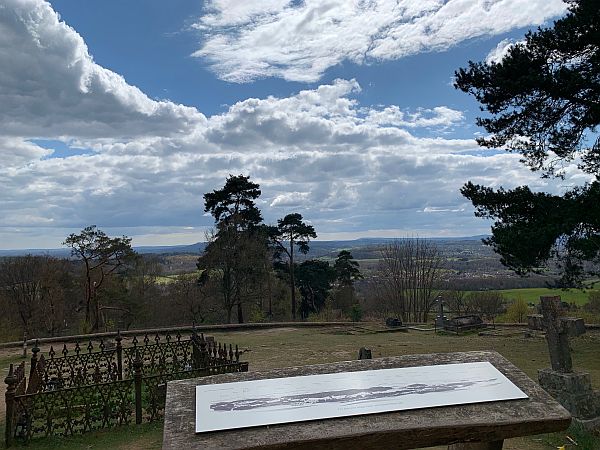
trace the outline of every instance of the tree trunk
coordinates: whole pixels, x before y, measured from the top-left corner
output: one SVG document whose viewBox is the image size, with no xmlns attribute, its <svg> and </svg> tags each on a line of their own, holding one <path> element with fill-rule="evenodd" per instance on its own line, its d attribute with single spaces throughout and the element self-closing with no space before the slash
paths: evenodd
<svg viewBox="0 0 600 450">
<path fill-rule="evenodd" d="M 293 248 L 293 238 L 294 237 L 290 236 L 290 257 L 289 261 L 290 267 L 289 266 L 290 275 L 291 297 L 292 315 L 292 319 L 296 321 L 296 307 L 295 284 L 294 271 Z"/>
<path fill-rule="evenodd" d="M 237 304 L 237 310 L 238 322 L 239 324 L 243 324 L 244 322 L 243 312 L 242 305 L 240 301 L 238 301 Z"/>
</svg>

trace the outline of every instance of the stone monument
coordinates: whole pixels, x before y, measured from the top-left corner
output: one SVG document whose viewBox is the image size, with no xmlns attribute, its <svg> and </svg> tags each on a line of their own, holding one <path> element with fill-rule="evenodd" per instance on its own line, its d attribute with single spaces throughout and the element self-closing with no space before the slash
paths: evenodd
<svg viewBox="0 0 600 450">
<path fill-rule="evenodd" d="M 551 368 L 538 370 L 538 379 L 541 386 L 564 406 L 572 414 L 575 419 L 588 429 L 594 429 L 600 427 L 600 392 L 592 390 L 590 374 L 585 372 L 573 371 L 571 353 L 568 338 L 578 336 L 585 333 L 585 327 L 582 319 L 566 317 L 562 316 L 561 301 L 559 296 L 553 297 L 540 297 L 542 315 L 528 315 L 528 325 L 532 330 L 545 330 L 551 361 Z"/>
</svg>

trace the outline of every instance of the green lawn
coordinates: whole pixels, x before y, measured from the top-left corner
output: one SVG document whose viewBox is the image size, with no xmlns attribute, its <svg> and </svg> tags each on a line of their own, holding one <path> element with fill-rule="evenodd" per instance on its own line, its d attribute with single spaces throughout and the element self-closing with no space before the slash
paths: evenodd
<svg viewBox="0 0 600 450">
<path fill-rule="evenodd" d="M 499 290 L 507 299 L 515 299 L 520 297 L 527 302 L 538 303 L 540 296 L 560 296 L 562 301 L 569 303 L 574 303 L 580 306 L 587 303 L 589 294 L 592 290 L 570 289 L 566 290 L 542 288 L 526 288 L 520 289 Z"/>
<path fill-rule="evenodd" d="M 33 441 L 27 446 L 21 445 L 17 445 L 10 448 L 23 448 L 33 450 L 101 450 L 105 449 L 118 450 L 142 450 L 159 449 L 162 447 L 163 421 L 149 424 L 123 426 L 118 428 L 104 430 L 65 438 L 57 437 L 37 439 Z M 0 449 L 4 449 L 4 423 L 0 428 L 0 432 L 2 432 L 2 441 L 0 444 Z"/>
</svg>

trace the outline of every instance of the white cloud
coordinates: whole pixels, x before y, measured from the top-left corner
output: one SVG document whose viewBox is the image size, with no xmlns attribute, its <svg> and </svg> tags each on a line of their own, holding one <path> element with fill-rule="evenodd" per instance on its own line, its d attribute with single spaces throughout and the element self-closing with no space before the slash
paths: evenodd
<svg viewBox="0 0 600 450">
<path fill-rule="evenodd" d="M 58 245 L 68 233 L 90 224 L 139 236 L 142 243 L 195 239 L 213 220 L 203 213 L 202 194 L 222 186 L 228 174 L 247 174 L 260 184 L 263 194 L 259 203 L 268 222 L 272 223 L 289 212 L 299 211 L 316 225 L 318 233 L 346 233 L 358 235 L 366 230 L 411 230 L 422 235 L 479 233 L 484 228 L 457 190 L 467 180 L 492 186 L 524 184 L 555 191 L 565 187 L 549 185 L 518 164 L 518 155 L 480 153 L 473 140 L 432 137 L 429 132 L 459 126 L 463 121 L 463 113 L 443 105 L 429 109 L 412 109 L 394 105 L 361 105 L 361 88 L 357 80 L 338 80 L 285 97 L 252 98 L 233 104 L 226 112 L 206 118 L 194 109 L 167 102 L 154 102 L 115 74 L 93 63 L 79 34 L 61 22 L 45 2 L 30 0 L 6 0 L 0 7 L 0 61 L 11 61 L 15 64 L 0 64 L 0 94 L 3 106 L 0 110 L 0 153 L 4 161 L 0 168 L 0 247 Z M 28 141 L 37 137 L 53 138 L 92 151 L 82 154 L 53 159 L 52 150 Z M 254 14 L 251 6 L 230 12 L 241 20 Z M 577 172 L 568 172 L 565 185 L 579 176 Z M 274 10 L 282 3 L 272 2 Z M 422 210 L 436 214 L 417 214 Z"/>
<path fill-rule="evenodd" d="M 0 120 L 3 136 L 53 137 L 72 136 L 96 138 L 129 138 L 151 135 L 171 135 L 186 132 L 206 120 L 196 109 L 166 101 L 156 101 L 149 98 L 137 88 L 128 84 L 121 76 L 95 63 L 89 53 L 86 44 L 76 31 L 63 22 L 49 4 L 41 0 L 4 0 L 0 6 L 0 105 Z"/>
<path fill-rule="evenodd" d="M 32 162 L 37 161 L 52 154 L 52 150 L 46 149 L 24 139 L 4 136 L 0 136 L 0 156 L 2 159 L 2 166 L 6 169 L 24 166 Z"/>
<path fill-rule="evenodd" d="M 241 2 L 230 0 L 209 1 L 206 14 L 199 18 L 196 26 L 203 34 L 203 45 L 192 55 L 205 59 L 221 79 L 234 82 L 245 82 L 264 77 L 278 77 L 299 82 L 313 82 L 319 79 L 325 70 L 346 60 L 359 64 L 398 59 L 421 52 L 445 50 L 465 40 L 481 36 L 493 36 L 521 27 L 540 24 L 550 18 L 564 13 L 566 6 L 562 0 L 404 0 L 400 1 L 384 0 L 357 1 L 337 0 L 306 0 L 302 2 L 274 0 L 248 0 Z"/>
<path fill-rule="evenodd" d="M 485 59 L 487 64 L 495 63 L 499 63 L 513 46 L 524 41 L 520 41 L 516 42 L 511 39 L 503 39 L 498 43 L 496 47 L 489 52 Z"/>
<path fill-rule="evenodd" d="M 417 128 L 420 127 L 438 127 L 447 128 L 460 123 L 464 121 L 464 116 L 462 112 L 443 106 L 436 107 L 432 109 L 419 109 L 414 113 L 404 113 L 397 105 L 393 105 L 380 110 L 370 110 L 368 120 L 379 125 L 391 125 L 399 127 Z"/>
<path fill-rule="evenodd" d="M 178 226 L 203 227 L 212 225 L 212 218 L 202 216 L 202 195 L 221 186 L 229 174 L 247 173 L 262 186 L 260 205 L 267 221 L 272 223 L 289 212 L 299 211 L 323 232 L 360 232 L 365 229 L 421 230 L 426 234 L 437 233 L 433 226 L 443 220 L 445 233 L 467 234 L 481 226 L 457 190 L 467 180 L 494 186 L 528 183 L 543 188 L 548 181 L 540 180 L 518 163 L 518 154 L 473 155 L 478 146 L 471 140 L 415 137 L 410 131 L 417 125 L 450 126 L 462 116 L 446 107 L 435 108 L 430 111 L 412 111 L 395 107 L 363 107 L 355 96 L 360 93 L 360 86 L 353 80 L 338 81 L 285 98 L 249 99 L 233 105 L 225 113 L 209 118 L 205 127 L 187 136 L 140 138 L 116 143 L 87 139 L 84 144 L 94 149 L 93 153 L 55 159 L 44 159 L 45 153 L 33 146 L 31 156 L 0 170 L 0 182 L 4 188 L 0 206 L 4 213 L 0 220 L 0 227 L 54 226 L 58 229 L 72 229 L 94 223 L 107 228 L 151 226 L 170 230 Z M 179 230 L 161 238 L 166 242 L 191 236 Z M 160 238 L 160 232 L 144 233 L 143 243 L 151 235 Z M 385 118 L 391 114 L 397 121 Z"/>
</svg>

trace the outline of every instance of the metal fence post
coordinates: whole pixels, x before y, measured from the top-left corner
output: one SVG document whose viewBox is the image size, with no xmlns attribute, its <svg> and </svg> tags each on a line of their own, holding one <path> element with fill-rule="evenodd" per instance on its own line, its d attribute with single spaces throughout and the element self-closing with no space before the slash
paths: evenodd
<svg viewBox="0 0 600 450">
<path fill-rule="evenodd" d="M 38 360 L 38 356 L 37 356 L 40 351 L 39 345 L 38 344 L 38 340 L 36 339 L 34 346 L 31 351 L 32 351 L 32 354 L 30 368 L 30 381 L 34 374 L 36 370 Z"/>
<path fill-rule="evenodd" d="M 6 413 L 6 417 L 5 440 L 6 447 L 10 447 L 12 444 L 12 440 L 14 432 L 13 428 L 14 420 L 14 408 L 15 386 L 17 382 L 17 379 L 14 374 L 13 369 L 13 364 L 10 364 L 9 372 L 7 376 L 4 381 L 8 385 L 5 393 Z"/>
<path fill-rule="evenodd" d="M 27 333 L 28 332 L 24 331 L 23 342 L 23 356 L 21 356 L 25 359 L 27 356 Z"/>
<path fill-rule="evenodd" d="M 142 424 L 142 371 L 143 363 L 139 356 L 139 352 L 136 352 L 136 358 L 133 363 L 134 371 L 135 402 L 135 406 L 136 424 Z"/>
<path fill-rule="evenodd" d="M 115 339 L 116 343 L 117 365 L 117 374 L 118 380 L 122 380 L 123 371 L 122 356 L 122 342 L 121 344 L 122 338 L 120 332 L 120 330 L 118 330 L 117 335 Z"/>
</svg>

